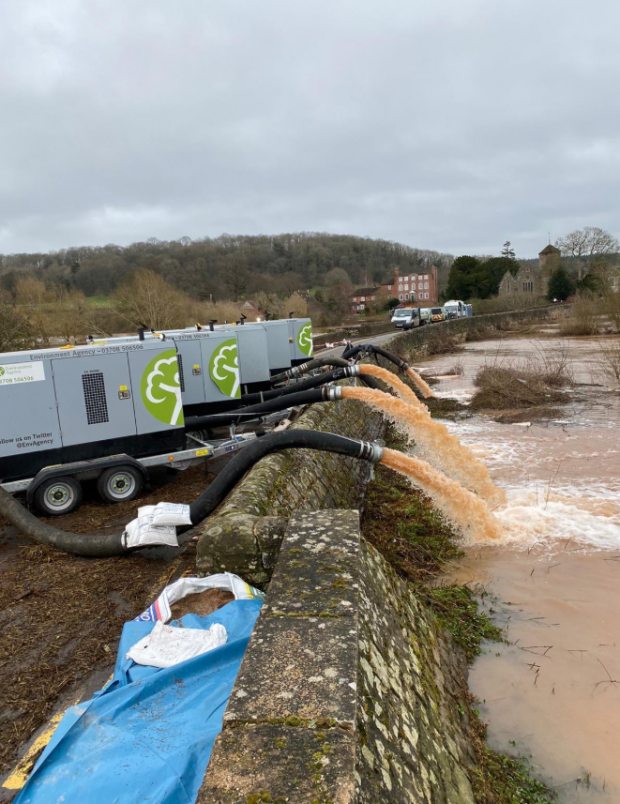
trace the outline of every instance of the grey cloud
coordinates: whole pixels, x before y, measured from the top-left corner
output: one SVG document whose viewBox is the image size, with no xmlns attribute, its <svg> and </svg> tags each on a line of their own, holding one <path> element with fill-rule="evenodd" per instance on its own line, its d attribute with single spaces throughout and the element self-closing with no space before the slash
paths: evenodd
<svg viewBox="0 0 620 804">
<path fill-rule="evenodd" d="M 548 238 L 585 225 L 600 225 L 617 235 L 620 180 L 617 143 L 620 112 L 613 101 L 620 63 L 616 40 L 620 9 L 612 0 L 587 4 L 573 0 L 417 0 L 316 0 L 293 3 L 288 0 L 188 0 L 174 4 L 164 0 L 25 0 L 0 6 L 0 251 L 46 250 L 81 244 L 128 243 L 137 239 L 303 230 L 331 231 L 387 238 L 440 251 L 496 253 L 505 239 L 511 239 L 521 257 L 535 254 Z"/>
</svg>

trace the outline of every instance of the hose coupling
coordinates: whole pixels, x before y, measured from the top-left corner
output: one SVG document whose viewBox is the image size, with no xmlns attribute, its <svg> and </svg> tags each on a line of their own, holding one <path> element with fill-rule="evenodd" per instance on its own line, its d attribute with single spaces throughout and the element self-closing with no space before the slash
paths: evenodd
<svg viewBox="0 0 620 804">
<path fill-rule="evenodd" d="M 336 401 L 342 399 L 342 388 L 337 386 L 331 386 L 329 387 L 325 387 L 324 390 L 327 399 L 331 401 Z"/>
<path fill-rule="evenodd" d="M 383 446 L 378 443 L 374 442 L 360 441 L 360 451 L 359 458 L 369 461 L 371 463 L 376 463 L 380 462 L 383 456 L 384 450 Z"/>
<path fill-rule="evenodd" d="M 291 378 L 291 379 L 299 377 L 303 375 L 307 371 L 309 363 L 305 363 L 298 366 L 292 368 L 286 372 L 287 377 Z"/>
</svg>

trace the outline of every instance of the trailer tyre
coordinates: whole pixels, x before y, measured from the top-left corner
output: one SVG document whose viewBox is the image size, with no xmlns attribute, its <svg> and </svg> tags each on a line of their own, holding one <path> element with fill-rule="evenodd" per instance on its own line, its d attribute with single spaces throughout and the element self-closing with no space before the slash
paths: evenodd
<svg viewBox="0 0 620 804">
<path fill-rule="evenodd" d="M 79 507 L 82 500 L 82 487 L 76 479 L 70 476 L 66 476 L 48 480 L 39 486 L 36 491 L 34 497 L 35 504 L 42 513 L 48 516 L 58 516 L 70 513 Z"/>
<path fill-rule="evenodd" d="M 120 466 L 122 467 L 112 468 L 103 472 L 98 479 L 97 484 L 97 491 L 102 500 L 112 503 L 117 503 L 135 499 L 140 493 L 144 485 L 144 480 L 140 471 L 133 467 L 129 466 Z"/>
</svg>

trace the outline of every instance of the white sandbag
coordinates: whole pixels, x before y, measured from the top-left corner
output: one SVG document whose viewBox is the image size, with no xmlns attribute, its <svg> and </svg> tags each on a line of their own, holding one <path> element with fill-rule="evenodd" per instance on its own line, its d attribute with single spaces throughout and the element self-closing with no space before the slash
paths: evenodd
<svg viewBox="0 0 620 804">
<path fill-rule="evenodd" d="M 178 628 L 166 625 L 162 622 L 158 621 L 149 635 L 133 645 L 125 658 L 132 660 L 137 664 L 160 668 L 167 668 L 201 655 L 225 644 L 227 640 L 226 628 L 221 624 L 215 623 L 207 630 L 187 628 Z"/>
<path fill-rule="evenodd" d="M 192 577 L 183 577 L 167 586 L 147 610 L 137 617 L 137 621 L 157 621 L 168 622 L 171 618 L 171 606 L 188 595 L 200 593 L 210 589 L 218 589 L 231 592 L 237 600 L 260 599 L 264 598 L 264 593 L 243 581 L 240 577 L 231 573 L 221 573 L 202 578 Z"/>
<path fill-rule="evenodd" d="M 175 526 L 157 526 L 153 524 L 153 516 L 147 513 L 140 515 L 139 511 L 139 516 L 127 524 L 123 536 L 125 547 L 130 548 L 163 545 L 178 547 L 178 543 Z"/>
<path fill-rule="evenodd" d="M 152 512 L 153 518 L 153 524 L 157 526 L 187 526 L 192 524 L 190 516 L 190 505 L 160 502 L 154 508 Z"/>
</svg>

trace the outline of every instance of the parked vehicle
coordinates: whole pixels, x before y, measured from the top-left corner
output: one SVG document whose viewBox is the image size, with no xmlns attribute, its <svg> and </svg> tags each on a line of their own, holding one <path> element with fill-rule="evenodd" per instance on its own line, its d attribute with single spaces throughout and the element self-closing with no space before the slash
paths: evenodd
<svg viewBox="0 0 620 804">
<path fill-rule="evenodd" d="M 420 325 L 423 325 L 432 323 L 432 315 L 431 308 L 421 308 L 420 311 Z"/>
<path fill-rule="evenodd" d="M 452 300 L 445 302 L 444 307 L 448 319 L 455 319 L 468 317 L 467 308 L 471 309 L 471 305 L 466 305 L 462 300 Z"/>
<path fill-rule="evenodd" d="M 445 316 L 443 309 L 440 307 L 431 308 L 431 318 L 432 322 L 440 322 L 444 320 Z"/>
<path fill-rule="evenodd" d="M 397 328 L 401 328 L 407 330 L 421 325 L 420 311 L 418 308 L 401 308 L 399 307 L 394 310 L 391 321 L 395 326 Z"/>
</svg>

